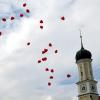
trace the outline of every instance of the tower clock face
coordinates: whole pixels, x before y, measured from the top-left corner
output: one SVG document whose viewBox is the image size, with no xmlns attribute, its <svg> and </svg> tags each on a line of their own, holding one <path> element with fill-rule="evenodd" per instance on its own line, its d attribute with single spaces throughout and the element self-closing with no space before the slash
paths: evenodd
<svg viewBox="0 0 100 100">
<path fill-rule="evenodd" d="M 96 87 L 93 83 L 92 85 L 91 83 L 90 88 L 92 92 L 96 92 Z"/>
<path fill-rule="evenodd" d="M 85 84 L 81 84 L 80 87 L 80 92 L 85 93 L 87 90 L 87 85 Z"/>
</svg>

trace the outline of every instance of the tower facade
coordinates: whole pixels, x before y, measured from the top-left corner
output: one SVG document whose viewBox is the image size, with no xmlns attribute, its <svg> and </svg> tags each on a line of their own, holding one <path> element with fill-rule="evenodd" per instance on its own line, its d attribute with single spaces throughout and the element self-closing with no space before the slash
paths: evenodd
<svg viewBox="0 0 100 100">
<path fill-rule="evenodd" d="M 91 52 L 85 49 L 84 48 L 82 42 L 82 36 L 80 36 L 81 38 L 81 48 L 76 54 L 76 63 L 78 67 L 79 77 L 79 82 L 77 82 L 78 90 L 78 96 L 79 100 L 99 100 L 99 97 L 97 89 L 97 81 L 94 80 L 92 66 L 92 58 L 91 60 L 92 55 Z"/>
</svg>

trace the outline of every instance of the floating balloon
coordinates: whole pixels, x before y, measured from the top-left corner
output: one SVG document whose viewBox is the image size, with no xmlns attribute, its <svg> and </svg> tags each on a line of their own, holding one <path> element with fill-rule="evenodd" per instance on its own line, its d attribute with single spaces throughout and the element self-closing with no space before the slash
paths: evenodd
<svg viewBox="0 0 100 100">
<path fill-rule="evenodd" d="M 46 51 L 42 51 L 42 54 L 46 53 L 44 52 Z"/>
<path fill-rule="evenodd" d="M 45 71 L 49 71 L 48 67 L 47 69 L 46 67 Z"/>
<path fill-rule="evenodd" d="M 70 78 L 72 76 L 69 74 L 67 74 L 67 77 Z"/>
<path fill-rule="evenodd" d="M 41 59 L 43 60 L 41 61 L 46 61 L 48 59 L 45 57 Z"/>
<path fill-rule="evenodd" d="M 40 20 L 41 25 L 43 22 L 43 20 Z"/>
<path fill-rule="evenodd" d="M 50 79 L 53 79 L 53 76 L 50 76 Z"/>
<path fill-rule="evenodd" d="M 25 15 L 21 14 L 20 13 L 20 17 L 23 17 Z"/>
<path fill-rule="evenodd" d="M 48 82 L 48 86 L 51 86 L 51 82 Z"/>
<path fill-rule="evenodd" d="M 52 45 L 53 44 L 49 43 L 49 47 L 52 47 Z"/>
<path fill-rule="evenodd" d="M 13 20 L 16 18 L 12 16 L 10 19 Z"/>
<path fill-rule="evenodd" d="M 38 63 L 41 63 L 41 60 L 38 60 Z"/>
<path fill-rule="evenodd" d="M 27 45 L 30 45 L 30 42 L 28 42 Z"/>
<path fill-rule="evenodd" d="M 25 12 L 30 13 L 30 10 L 28 9 L 25 10 L 27 11 Z"/>
<path fill-rule="evenodd" d="M 62 15 L 61 20 L 65 20 L 65 17 L 63 16 Z"/>
<path fill-rule="evenodd" d="M 42 52 L 42 54 L 46 54 L 44 53 L 48 52 L 48 49 L 44 49 Z"/>
<path fill-rule="evenodd" d="M 24 2 L 23 7 L 26 7 L 27 4 L 25 3 Z"/>
<path fill-rule="evenodd" d="M 51 72 L 54 73 L 54 69 L 51 69 Z"/>
<path fill-rule="evenodd" d="M 2 18 L 2 21 L 5 22 L 6 22 L 6 18 Z"/>
<path fill-rule="evenodd" d="M 58 50 L 55 50 L 55 53 L 58 53 Z"/>
<path fill-rule="evenodd" d="M 41 29 L 43 29 L 43 26 L 40 26 Z"/>
<path fill-rule="evenodd" d="M 0 37 L 2 34 L 2 32 L 0 32 Z"/>
</svg>

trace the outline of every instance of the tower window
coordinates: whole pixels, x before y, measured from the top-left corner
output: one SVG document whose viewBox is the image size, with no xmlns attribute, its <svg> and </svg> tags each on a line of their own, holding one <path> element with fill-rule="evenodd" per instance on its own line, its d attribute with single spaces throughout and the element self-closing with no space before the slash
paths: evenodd
<svg viewBox="0 0 100 100">
<path fill-rule="evenodd" d="M 81 76 L 83 76 L 83 72 L 81 72 Z"/>
</svg>

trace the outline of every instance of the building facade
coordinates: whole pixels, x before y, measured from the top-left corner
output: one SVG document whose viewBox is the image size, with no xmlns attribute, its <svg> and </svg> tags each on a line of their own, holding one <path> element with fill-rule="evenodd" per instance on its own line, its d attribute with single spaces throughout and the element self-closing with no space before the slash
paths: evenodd
<svg viewBox="0 0 100 100">
<path fill-rule="evenodd" d="M 95 80 L 94 79 L 92 67 L 92 56 L 91 52 L 85 49 L 84 49 L 82 41 L 82 36 L 80 36 L 81 38 L 81 48 L 76 54 L 76 63 L 78 67 L 79 78 L 79 82 L 77 82 L 78 90 L 78 100 L 100 100 L 99 97 L 97 89 L 97 81 Z"/>
</svg>

